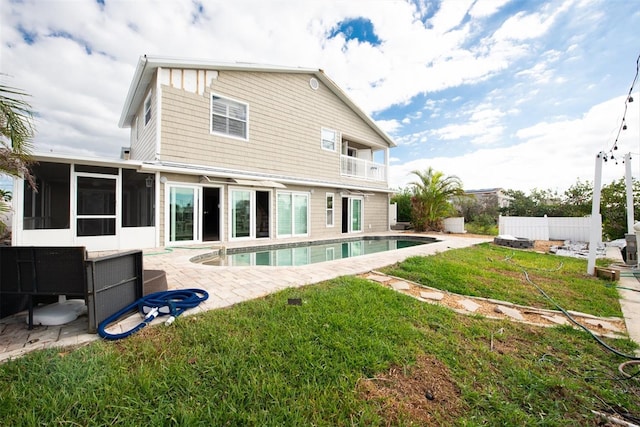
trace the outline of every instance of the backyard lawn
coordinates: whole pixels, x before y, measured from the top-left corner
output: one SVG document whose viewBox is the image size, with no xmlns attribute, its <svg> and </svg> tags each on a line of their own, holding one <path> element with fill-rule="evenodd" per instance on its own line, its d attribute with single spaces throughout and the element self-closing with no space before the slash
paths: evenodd
<svg viewBox="0 0 640 427">
<path fill-rule="evenodd" d="M 623 414 L 636 422 L 640 416 L 640 385 L 638 378 L 622 379 L 617 366 L 626 360 L 605 349 L 586 333 L 566 326 L 547 328 L 458 314 L 449 309 L 420 301 L 358 277 L 343 277 L 330 281 L 278 293 L 229 308 L 180 318 L 170 327 L 151 327 L 125 340 L 113 342 L 100 341 L 81 348 L 40 351 L 0 365 L 0 424 L 13 426 L 48 425 L 209 425 L 254 426 L 316 425 L 321 426 L 498 425 L 592 426 L 605 425 L 592 411 Z M 586 261 L 505 249 L 488 244 L 409 260 L 386 269 L 388 273 L 459 293 L 508 300 L 522 304 L 554 308 L 524 277 L 523 270 L 563 308 L 605 316 L 620 316 L 614 284 L 584 275 Z M 604 340 L 622 352 L 631 353 L 637 347 L 631 340 Z M 289 298 L 301 298 L 302 305 L 288 305 Z"/>
</svg>

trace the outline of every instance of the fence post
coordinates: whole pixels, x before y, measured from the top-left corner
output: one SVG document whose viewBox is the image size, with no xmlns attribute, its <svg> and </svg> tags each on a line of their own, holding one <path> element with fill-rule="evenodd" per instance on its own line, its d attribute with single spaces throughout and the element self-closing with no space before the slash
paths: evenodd
<svg viewBox="0 0 640 427">
<path fill-rule="evenodd" d="M 595 273 L 595 262 L 597 246 L 602 237 L 600 209 L 602 170 L 602 160 L 605 152 L 600 152 L 596 157 L 593 193 L 591 223 L 589 247 L 587 271 L 587 274 L 594 275 Z"/>
</svg>

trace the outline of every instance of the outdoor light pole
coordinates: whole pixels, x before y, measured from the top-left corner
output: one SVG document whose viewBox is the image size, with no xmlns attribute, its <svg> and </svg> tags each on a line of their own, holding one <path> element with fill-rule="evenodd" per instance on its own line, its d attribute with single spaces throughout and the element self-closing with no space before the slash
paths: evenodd
<svg viewBox="0 0 640 427">
<path fill-rule="evenodd" d="M 602 163 L 605 153 L 601 151 L 596 157 L 594 182 L 592 204 L 592 208 L 590 234 L 589 249 L 588 257 L 587 274 L 594 275 L 595 273 L 595 263 L 597 246 L 602 238 L 600 209 L 602 170 Z"/>
<path fill-rule="evenodd" d="M 633 187 L 631 165 L 631 153 L 627 153 L 624 158 L 625 168 L 626 199 L 627 209 L 627 234 L 634 234 L 634 212 L 633 191 Z"/>
</svg>

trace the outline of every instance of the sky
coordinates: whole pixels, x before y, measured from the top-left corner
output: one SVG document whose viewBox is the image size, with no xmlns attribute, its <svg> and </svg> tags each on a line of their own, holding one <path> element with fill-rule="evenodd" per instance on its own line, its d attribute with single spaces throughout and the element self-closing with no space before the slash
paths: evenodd
<svg viewBox="0 0 640 427">
<path fill-rule="evenodd" d="M 403 189 L 416 179 L 413 171 L 435 170 L 460 178 L 466 190 L 500 188 L 529 192 L 533 189 L 563 192 L 579 181 L 594 181 L 598 153 L 604 153 L 603 184 L 625 177 L 624 154 L 631 153 L 632 176 L 640 179 L 640 82 L 636 82 L 640 49 L 640 0 L 230 0 L 0 0 L 0 71 L 3 84 L 23 90 L 36 113 L 34 151 L 118 159 L 121 147 L 129 145 L 129 130 L 117 126 L 138 58 L 143 55 L 225 62 L 241 62 L 321 69 L 398 144 L 390 152 L 389 186 Z"/>
</svg>

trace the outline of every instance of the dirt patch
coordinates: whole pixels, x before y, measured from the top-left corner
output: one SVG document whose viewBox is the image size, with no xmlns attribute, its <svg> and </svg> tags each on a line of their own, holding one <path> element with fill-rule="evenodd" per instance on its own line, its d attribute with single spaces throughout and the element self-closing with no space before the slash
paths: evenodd
<svg viewBox="0 0 640 427">
<path fill-rule="evenodd" d="M 562 246 L 564 243 L 564 241 L 552 240 L 535 240 L 534 243 L 533 250 L 537 252 L 539 252 L 548 253 L 550 248 L 553 246 Z"/>
<path fill-rule="evenodd" d="M 460 396 L 460 391 L 453 381 L 448 369 L 443 363 L 432 357 L 424 355 L 418 358 L 415 365 L 410 367 L 402 367 L 394 366 L 386 373 L 378 375 L 373 378 L 363 378 L 358 381 L 357 390 L 364 399 L 377 403 L 379 407 L 379 414 L 387 421 L 387 425 L 395 425 L 407 423 L 418 425 L 451 425 L 465 409 L 464 403 Z"/>
</svg>

